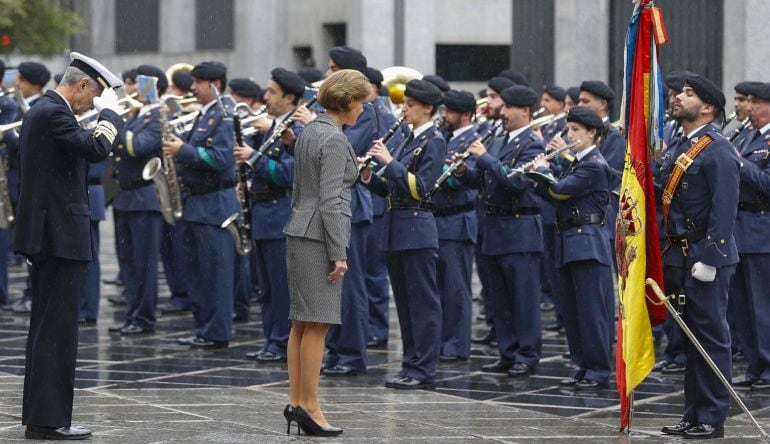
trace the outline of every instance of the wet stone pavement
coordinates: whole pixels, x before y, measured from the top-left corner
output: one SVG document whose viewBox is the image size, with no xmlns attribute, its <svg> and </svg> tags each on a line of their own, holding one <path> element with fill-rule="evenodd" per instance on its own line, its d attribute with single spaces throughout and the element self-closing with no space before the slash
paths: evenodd
<svg viewBox="0 0 770 444">
<path fill-rule="evenodd" d="M 585 393 L 559 387 L 558 380 L 571 375 L 570 362 L 561 356 L 567 349 L 564 335 L 544 332 L 544 355 L 535 375 L 521 379 L 478 372 L 479 367 L 496 359 L 495 347 L 475 346 L 470 361 L 439 365 L 437 390 L 408 392 L 387 389 L 382 385 L 388 376 L 397 374 L 400 364 L 400 342 L 395 311 L 391 306 L 391 329 L 387 350 L 370 350 L 368 374 L 345 378 L 321 377 L 321 403 L 331 424 L 346 429 L 342 437 L 331 439 L 300 437 L 306 441 L 340 442 L 426 442 L 533 443 L 558 441 L 567 443 L 610 442 L 680 442 L 660 434 L 660 427 L 677 422 L 683 409 L 682 377 L 653 374 L 636 390 L 633 434 L 618 433 L 618 395 L 614 389 Z M 81 328 L 73 423 L 90 427 L 94 432 L 92 443 L 159 443 L 166 442 L 267 443 L 297 440 L 296 434 L 288 437 L 281 411 L 287 400 L 287 376 L 285 364 L 263 365 L 244 357 L 262 342 L 257 303 L 253 306 L 249 323 L 234 324 L 234 337 L 228 349 L 200 352 L 175 343 L 176 338 L 188 335 L 192 322 L 189 313 L 159 317 L 156 334 L 137 338 L 112 337 L 106 329 L 122 320 L 123 309 L 110 304 L 106 297 L 117 295 L 122 288 L 103 284 L 100 316 L 97 326 Z M 20 424 L 25 344 L 29 318 L 2 312 L 0 316 L 0 442 L 23 441 L 23 429 Z M 758 442 L 758 433 L 734 404 L 726 425 L 726 442 Z M 770 430 L 770 392 L 741 392 L 741 396 L 766 430 Z M 102 277 L 115 277 L 117 269 L 111 222 L 102 223 Z M 19 266 L 10 267 L 11 296 L 16 298 L 24 287 L 25 271 Z M 168 299 L 168 288 L 161 282 L 161 303 Z M 543 312 L 544 325 L 553 320 L 553 312 Z M 477 321 L 475 333 L 484 333 L 483 322 Z M 741 375 L 746 368 L 738 362 L 734 373 Z"/>
</svg>

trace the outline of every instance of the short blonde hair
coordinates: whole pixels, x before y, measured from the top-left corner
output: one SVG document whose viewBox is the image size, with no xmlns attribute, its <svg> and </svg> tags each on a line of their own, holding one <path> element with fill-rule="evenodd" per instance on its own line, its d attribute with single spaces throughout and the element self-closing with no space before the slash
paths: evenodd
<svg viewBox="0 0 770 444">
<path fill-rule="evenodd" d="M 325 109 L 340 112 L 344 112 L 349 111 L 351 102 L 359 101 L 367 100 L 371 92 L 371 84 L 366 76 L 359 71 L 348 69 L 344 69 L 336 72 L 324 80 L 318 93 L 318 101 Z"/>
</svg>

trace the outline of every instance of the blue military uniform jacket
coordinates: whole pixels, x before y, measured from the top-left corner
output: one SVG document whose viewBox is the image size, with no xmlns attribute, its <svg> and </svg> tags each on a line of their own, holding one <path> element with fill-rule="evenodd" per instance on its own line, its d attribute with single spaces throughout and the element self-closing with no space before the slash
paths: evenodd
<svg viewBox="0 0 770 444">
<path fill-rule="evenodd" d="M 105 208 L 105 195 L 102 183 L 102 176 L 108 164 L 108 160 L 106 159 L 89 165 L 87 177 L 88 185 L 88 192 L 90 212 L 90 217 L 91 221 L 100 221 L 106 219 Z"/>
<path fill-rule="evenodd" d="M 5 146 L 2 151 L 6 161 L 9 192 L 12 202 L 18 201 L 19 187 L 19 138 L 15 131 L 8 131 L 1 136 L 0 145 Z M 23 114 L 19 106 L 12 96 L 6 95 L 0 99 L 0 124 L 6 124 L 15 122 L 23 118 Z M 39 101 L 39 98 L 31 102 L 30 106 Z"/>
<path fill-rule="evenodd" d="M 541 130 L 543 137 L 543 143 L 546 145 L 556 136 L 561 134 L 565 129 L 567 124 L 566 117 L 566 113 L 563 113 L 563 115 L 547 125 L 544 126 Z"/>
<path fill-rule="evenodd" d="M 612 174 L 611 181 L 611 186 L 612 190 L 617 190 L 621 182 L 625 159 L 626 145 L 622 134 L 615 126 L 609 125 L 609 129 L 607 135 L 598 147 L 603 157 L 611 169 Z"/>
<path fill-rule="evenodd" d="M 436 218 L 439 239 L 458 241 L 471 241 L 476 244 L 478 233 L 478 222 L 476 212 L 472 209 L 479 193 L 475 188 L 469 187 L 454 177 L 450 177 L 444 182 L 439 190 L 431 198 L 438 208 L 467 207 L 467 211 Z M 478 138 L 474 125 L 449 140 L 447 144 L 447 159 L 451 158 L 454 153 L 461 153 L 466 151 L 470 144 Z M 476 161 L 470 157 L 466 163 L 469 168 L 475 167 Z M 448 165 L 444 163 L 443 170 L 447 169 Z"/>
<path fill-rule="evenodd" d="M 220 226 L 225 219 L 240 210 L 234 187 L 236 182 L 235 173 L 235 160 L 233 154 L 234 143 L 232 121 L 225 118 L 221 109 L 214 103 L 198 120 L 187 137 L 187 142 L 182 145 L 177 158 L 177 172 L 185 189 L 190 192 L 183 194 L 184 208 L 183 221 Z"/>
<path fill-rule="evenodd" d="M 379 136 L 377 114 L 373 106 L 368 103 L 364 103 L 363 110 L 353 126 L 343 125 L 343 131 L 357 156 L 365 156 L 367 151 L 370 149 L 374 141 Z M 367 188 L 358 181 L 352 190 L 351 201 L 351 213 L 352 211 L 351 223 L 373 222 L 374 212 L 371 194 Z"/>
<path fill-rule="evenodd" d="M 751 253 L 770 253 L 770 238 L 768 238 L 768 228 L 770 228 L 770 130 L 754 139 L 756 132 L 752 131 L 747 138 L 740 152 L 742 159 L 742 166 L 740 170 L 740 180 L 739 208 L 735 222 L 734 235 L 738 251 L 742 254 Z"/>
<path fill-rule="evenodd" d="M 88 162 L 97 162 L 103 160 L 109 155 L 118 132 L 123 127 L 123 120 L 112 110 L 103 110 L 100 114 L 98 125 L 93 132 L 83 130 L 78 124 L 66 101 L 56 92 L 49 90 L 25 116 L 20 138 L 21 142 L 21 182 L 19 203 L 17 211 L 14 251 L 28 256 L 45 255 L 74 260 L 92 261 L 90 237 L 90 215 L 87 188 L 87 176 Z"/>
<path fill-rule="evenodd" d="M 294 158 L 288 147 L 281 142 L 280 138 L 271 144 L 262 157 L 255 163 L 250 192 L 267 196 L 271 194 L 275 197 L 267 200 L 252 201 L 252 232 L 254 240 L 261 240 L 282 239 L 286 237 L 283 231 L 291 212 L 291 190 L 294 172 Z M 252 148 L 257 149 L 269 139 L 276 125 L 265 133 L 254 136 Z M 300 123 L 294 122 L 289 126 L 296 138 L 300 135 L 303 127 Z M 290 116 L 292 111 L 286 117 Z"/>
<path fill-rule="evenodd" d="M 490 145 L 488 152 L 479 157 L 476 162 L 476 168 L 469 168 L 461 178 L 466 184 L 482 189 L 482 198 L 485 202 L 486 217 L 482 253 L 491 256 L 518 253 L 543 252 L 543 239 L 541 219 L 539 213 L 539 202 L 532 189 L 531 180 L 521 176 L 510 178 L 506 177 L 512 168 L 516 168 L 532 160 L 545 151 L 543 144 L 531 129 L 527 128 L 510 140 L 505 136 L 496 138 Z M 489 214 L 491 210 L 505 210 L 508 214 Z"/>
<path fill-rule="evenodd" d="M 379 96 L 372 104 L 377 118 L 378 126 L 377 131 L 378 133 L 377 138 L 383 138 L 388 129 L 398 120 L 393 114 L 385 97 Z M 371 193 L 373 213 L 374 217 L 383 215 L 386 208 L 385 203 L 385 199 L 375 193 Z M 398 128 L 387 144 L 390 147 L 396 147 L 402 140 L 405 135 L 401 128 Z"/>
<path fill-rule="evenodd" d="M 697 241 L 689 243 L 688 254 L 685 258 L 681 248 L 676 247 L 667 249 L 664 254 L 664 265 L 690 268 L 698 261 L 710 266 L 719 267 L 736 264 L 738 257 L 733 231 L 737 211 L 740 180 L 739 161 L 731 144 L 712 125 L 706 125 L 697 132 L 691 140 L 684 138 L 677 141 L 669 148 L 662 170 L 660 187 L 657 191 L 662 191 L 672 174 L 677 157 L 688 150 L 696 140 L 708 134 L 714 139 L 696 158 L 683 176 L 675 193 L 669 212 L 668 225 L 664 228 L 667 236 L 682 236 L 693 230 L 706 228 L 706 237 Z"/>
<path fill-rule="evenodd" d="M 435 127 L 431 126 L 414 139 L 410 135 L 393 153 L 393 160 L 386 168 L 382 177 L 372 174 L 369 184 L 370 190 L 382 196 L 387 196 L 393 201 L 418 200 L 425 196 L 441 174 L 446 154 L 446 142 Z M 438 249 L 438 238 L 435 221 L 431 212 L 424 209 L 411 208 L 407 209 L 391 209 L 385 216 L 382 240 L 383 251 L 400 251 L 414 249 Z"/>
<path fill-rule="evenodd" d="M 160 121 L 160 108 L 156 106 L 143 114 L 129 118 L 124 128 L 120 133 L 113 159 L 114 163 L 113 173 L 121 186 L 121 190 L 114 199 L 112 204 L 116 210 L 128 212 L 147 211 L 160 212 L 160 207 L 155 188 L 152 183 L 142 179 L 142 171 L 146 163 L 152 158 L 162 156 L 162 131 Z"/>
<path fill-rule="evenodd" d="M 579 160 L 575 159 L 558 182 L 550 185 L 543 183 L 537 184 L 536 191 L 543 197 L 555 205 L 557 227 L 561 224 L 576 220 L 576 216 L 599 215 L 607 215 L 610 197 L 610 170 L 599 149 L 595 148 Z M 603 224 L 580 224 L 561 230 L 556 238 L 555 263 L 562 267 L 571 262 L 587 260 L 595 260 L 604 265 L 611 266 L 613 262 L 608 231 Z M 547 173 L 548 169 L 539 167 L 538 172 Z M 604 219 L 604 224 L 613 223 Z"/>
</svg>

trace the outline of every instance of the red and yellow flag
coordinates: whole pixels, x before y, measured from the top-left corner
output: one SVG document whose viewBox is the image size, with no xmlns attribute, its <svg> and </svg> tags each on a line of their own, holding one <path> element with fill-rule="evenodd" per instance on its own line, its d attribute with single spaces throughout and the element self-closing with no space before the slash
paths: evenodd
<svg viewBox="0 0 770 444">
<path fill-rule="evenodd" d="M 621 186 L 619 210 L 616 225 L 616 251 L 618 267 L 619 308 L 616 359 L 616 378 L 621 400 L 621 430 L 628 428 L 630 417 L 630 394 L 649 374 L 656 361 L 651 327 L 665 320 L 665 308 L 652 302 L 657 300 L 651 293 L 648 299 L 645 284 L 646 278 L 652 278 L 662 287 L 662 266 L 651 165 L 652 152 L 660 147 L 663 124 L 664 106 L 661 75 L 658 64 L 658 46 L 668 40 L 660 9 L 653 6 L 652 0 L 635 0 L 636 5 L 629 24 L 625 52 L 625 71 L 622 116 L 626 130 L 626 157 Z"/>
</svg>

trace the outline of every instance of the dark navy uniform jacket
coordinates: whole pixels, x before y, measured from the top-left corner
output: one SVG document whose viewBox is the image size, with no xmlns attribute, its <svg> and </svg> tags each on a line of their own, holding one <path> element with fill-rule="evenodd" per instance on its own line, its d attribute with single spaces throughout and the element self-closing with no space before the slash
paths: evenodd
<svg viewBox="0 0 770 444">
<path fill-rule="evenodd" d="M 294 171 L 294 158 L 289 148 L 278 139 L 267 149 L 262 157 L 255 163 L 251 186 L 251 191 L 255 193 L 271 193 L 277 195 L 273 199 L 257 201 L 252 201 L 252 231 L 254 240 L 268 240 L 285 238 L 283 231 L 291 212 L 291 193 Z M 256 150 L 266 141 L 270 138 L 276 126 L 275 122 L 272 128 L 264 134 L 257 134 L 253 139 L 252 147 Z M 293 122 L 289 127 L 297 139 L 301 133 L 303 126 L 298 122 Z M 289 118 L 293 111 L 284 117 Z"/>
<path fill-rule="evenodd" d="M 478 227 L 477 215 L 473 208 L 474 203 L 479 193 L 475 188 L 469 187 L 454 177 L 449 177 L 432 197 L 433 202 L 440 208 L 468 206 L 470 210 L 436 218 L 439 239 L 459 241 L 470 241 L 477 243 Z M 451 158 L 454 153 L 464 152 L 478 137 L 475 126 L 470 126 L 467 130 L 451 138 L 447 144 L 447 159 Z M 475 167 L 476 161 L 471 156 L 465 164 L 470 168 Z M 443 170 L 447 169 L 448 165 L 444 163 Z"/>
<path fill-rule="evenodd" d="M 431 126 L 415 138 L 409 137 L 398 147 L 394 150 L 393 159 L 386 168 L 382 177 L 372 174 L 369 184 L 369 189 L 381 196 L 387 196 L 396 201 L 412 199 L 416 200 L 424 197 L 441 174 L 446 154 L 446 142 L 435 126 Z M 385 216 L 382 240 L 383 251 L 398 251 L 414 249 L 438 249 L 438 238 L 435 221 L 432 213 L 426 209 L 391 209 Z"/>
<path fill-rule="evenodd" d="M 93 132 L 83 130 L 78 124 L 66 101 L 56 91 L 49 91 L 25 115 L 21 133 L 21 179 L 20 196 L 17 214 L 14 250 L 27 256 L 46 255 L 75 260 L 92 261 L 90 237 L 90 215 L 87 188 L 87 176 L 88 162 L 97 162 L 106 158 L 112 149 L 114 138 L 123 125 L 123 121 L 114 111 L 104 110 L 100 113 L 99 123 Z"/>
<path fill-rule="evenodd" d="M 183 196 L 184 204 L 183 221 L 220 226 L 223 221 L 240 209 L 235 191 L 235 161 L 233 153 L 234 142 L 232 121 L 224 118 L 222 110 L 215 103 L 201 116 L 188 135 L 188 141 L 182 145 L 177 158 L 177 172 L 184 186 L 190 189 L 208 189 L 215 190 L 204 194 L 192 195 L 187 193 Z"/>
<path fill-rule="evenodd" d="M 626 146 L 624 137 L 616 127 L 608 124 L 609 128 L 607 135 L 598 148 L 606 162 L 610 167 L 613 174 L 611 178 L 611 186 L 613 190 L 617 190 L 621 182 L 625 159 Z"/>
<path fill-rule="evenodd" d="M 696 242 L 689 242 L 688 257 L 684 256 L 680 247 L 668 248 L 664 254 L 664 265 L 690 268 L 698 261 L 710 266 L 719 267 L 736 264 L 738 257 L 733 231 L 737 211 L 740 180 L 739 161 L 731 144 L 712 125 L 707 125 L 702 128 L 689 140 L 677 140 L 669 149 L 670 153 L 662 168 L 660 188 L 656 187 L 659 198 L 673 171 L 676 158 L 687 151 L 699 138 L 708 134 L 714 139 L 697 157 L 683 176 L 676 191 L 669 211 L 668 224 L 665 228 L 666 235 L 681 236 L 692 230 L 706 228 L 707 237 Z"/>
<path fill-rule="evenodd" d="M 355 124 L 351 126 L 343 125 L 343 131 L 357 156 L 365 156 L 367 151 L 371 148 L 374 140 L 378 138 L 378 125 L 377 114 L 373 106 L 368 103 L 364 103 L 363 112 L 359 116 Z M 368 222 L 373 222 L 374 212 L 371 194 L 367 188 L 358 181 L 352 190 L 351 201 L 351 213 L 352 211 L 351 223 Z"/>
<path fill-rule="evenodd" d="M 151 158 L 162 157 L 162 131 L 160 121 L 160 108 L 156 106 L 143 114 L 129 118 L 124 128 L 119 135 L 118 142 L 113 158 L 114 164 L 113 173 L 118 181 L 128 189 L 122 189 L 114 199 L 112 205 L 117 210 L 130 212 L 145 211 L 160 212 L 160 206 L 154 185 L 142 179 L 142 171 L 145 165 Z"/>
<path fill-rule="evenodd" d="M 558 118 L 549 124 L 542 127 L 541 132 L 543 136 L 543 143 L 546 145 L 556 136 L 561 134 L 565 129 L 567 124 L 566 117 L 566 112 L 563 116 Z"/>
<path fill-rule="evenodd" d="M 88 190 L 90 213 L 90 219 L 94 221 L 106 220 L 105 207 L 105 195 L 102 183 L 102 176 L 109 161 L 105 159 L 99 162 L 89 164 L 87 177 L 88 185 Z"/>
<path fill-rule="evenodd" d="M 378 124 L 377 131 L 377 138 L 383 138 L 388 129 L 398 120 L 392 112 L 385 97 L 380 96 L 372 103 L 377 119 Z M 374 216 L 381 216 L 385 211 L 385 201 L 383 197 L 379 196 L 374 193 L 369 193 L 371 194 L 373 213 Z M 399 127 L 389 141 L 388 147 L 397 147 L 404 137 L 408 136 L 408 130 L 406 135 Z"/>
<path fill-rule="evenodd" d="M 756 132 L 752 130 L 746 140 L 745 146 L 741 148 L 742 164 L 740 171 L 741 181 L 739 199 L 740 204 L 735 223 L 734 235 L 739 253 L 770 253 L 770 239 L 767 234 L 770 227 L 770 129 L 754 140 Z"/>
<path fill-rule="evenodd" d="M 555 205 L 557 224 L 573 220 L 577 216 L 593 214 L 607 215 L 610 197 L 610 173 L 607 163 L 598 149 L 594 148 L 578 161 L 577 156 L 557 184 L 548 185 L 541 183 L 536 188 L 539 194 Z M 582 224 L 560 231 L 556 238 L 555 263 L 562 267 L 571 262 L 587 260 L 595 260 L 604 265 L 611 266 L 613 262 L 608 231 L 602 224 Z M 539 168 L 537 172 L 548 173 L 548 168 Z M 605 220 L 604 224 L 613 222 Z"/>
<path fill-rule="evenodd" d="M 482 253 L 491 256 L 518 253 L 543 252 L 542 222 L 539 214 L 515 214 L 519 211 L 539 210 L 539 202 L 532 189 L 532 184 L 529 179 L 519 176 L 509 179 L 507 176 L 510 171 L 532 160 L 545 151 L 543 144 L 531 129 L 527 128 L 509 141 L 506 137 L 499 137 L 493 140 L 488 151 L 476 160 L 476 168 L 470 168 L 459 178 L 466 184 L 482 189 L 481 197 L 485 202 L 487 210 L 494 208 L 510 210 L 511 215 L 486 215 Z"/>
<path fill-rule="evenodd" d="M 7 131 L 3 136 L 0 142 L 5 145 L 4 154 L 7 161 L 7 175 L 9 192 L 12 202 L 18 201 L 19 187 L 19 148 L 20 140 L 15 131 Z M 0 99 L 0 124 L 5 124 L 14 122 L 23 118 L 23 114 L 19 106 L 12 96 L 6 95 Z M 38 102 L 41 98 L 37 98 L 30 102 L 30 107 Z"/>
</svg>

